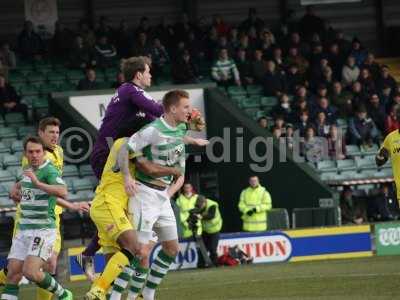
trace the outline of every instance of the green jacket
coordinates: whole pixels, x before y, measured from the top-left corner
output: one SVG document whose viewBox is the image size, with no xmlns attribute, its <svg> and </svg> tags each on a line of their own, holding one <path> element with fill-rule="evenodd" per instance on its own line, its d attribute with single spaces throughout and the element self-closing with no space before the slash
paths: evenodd
<svg viewBox="0 0 400 300">
<path fill-rule="evenodd" d="M 241 192 L 239 204 L 238 206 L 241 213 L 242 213 L 243 227 L 243 231 L 248 231 L 252 232 L 263 231 L 267 230 L 267 211 L 272 208 L 272 204 L 271 197 L 268 191 L 260 185 L 255 188 L 249 187 L 245 189 Z M 256 212 L 251 215 L 246 214 L 250 211 L 255 208 Z"/>
</svg>

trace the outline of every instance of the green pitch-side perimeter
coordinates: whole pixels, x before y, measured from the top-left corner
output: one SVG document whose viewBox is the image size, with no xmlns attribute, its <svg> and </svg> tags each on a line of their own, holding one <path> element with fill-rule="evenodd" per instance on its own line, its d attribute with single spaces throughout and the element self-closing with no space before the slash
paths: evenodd
<svg viewBox="0 0 400 300">
<path fill-rule="evenodd" d="M 187 299 L 192 300 L 241 299 L 264 299 L 295 300 L 313 299 L 336 300 L 387 300 L 400 299 L 400 255 L 390 257 L 375 257 L 360 259 L 313 262 L 273 264 L 267 264 L 238 267 L 188 271 L 170 272 L 160 287 L 158 300 L 176 300 Z M 90 285 L 86 282 L 78 282 L 66 285 L 76 295 L 75 299 L 80 300 Z M 22 289 L 20 299 L 27 300 L 34 299 L 32 286 Z"/>
</svg>

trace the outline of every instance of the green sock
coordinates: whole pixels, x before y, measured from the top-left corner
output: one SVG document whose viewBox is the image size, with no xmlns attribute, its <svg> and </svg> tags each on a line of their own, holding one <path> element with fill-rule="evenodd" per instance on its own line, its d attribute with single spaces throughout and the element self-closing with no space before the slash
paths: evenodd
<svg viewBox="0 0 400 300">
<path fill-rule="evenodd" d="M 36 284 L 41 288 L 45 289 L 56 295 L 60 298 L 62 298 L 66 296 L 67 294 L 63 287 L 50 275 L 47 273 L 46 272 L 43 281 Z"/>
<path fill-rule="evenodd" d="M 149 270 L 148 268 L 144 268 L 138 267 L 135 272 L 132 278 L 131 278 L 129 290 L 128 299 L 136 299 L 136 298 L 140 293 L 144 285 L 145 285 L 146 279 L 148 275 Z"/>
<path fill-rule="evenodd" d="M 19 286 L 14 284 L 6 284 L 2 294 L 0 298 L 2 300 L 18 300 Z"/>
</svg>

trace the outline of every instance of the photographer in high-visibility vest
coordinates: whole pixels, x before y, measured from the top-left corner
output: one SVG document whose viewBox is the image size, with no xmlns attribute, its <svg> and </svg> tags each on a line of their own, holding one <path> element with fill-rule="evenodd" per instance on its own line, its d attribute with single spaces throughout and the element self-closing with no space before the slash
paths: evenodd
<svg viewBox="0 0 400 300">
<path fill-rule="evenodd" d="M 192 217 L 196 217 L 197 219 L 201 221 L 202 233 L 201 237 L 202 237 L 206 250 L 209 252 L 209 256 L 213 264 L 217 266 L 217 258 L 218 260 L 217 250 L 219 239 L 219 235 L 222 227 L 223 221 L 219 210 L 219 206 L 217 202 L 209 199 L 202 195 L 198 195 L 195 207 L 190 213 Z M 205 263 L 201 258 L 201 255 L 199 255 L 199 262 L 198 266 L 203 267 Z"/>
<path fill-rule="evenodd" d="M 267 230 L 267 211 L 272 208 L 272 204 L 271 197 L 268 191 L 264 187 L 260 185 L 258 176 L 253 176 L 249 178 L 249 182 L 250 186 L 243 190 L 240 195 L 240 200 L 238 205 L 239 209 L 242 214 L 243 227 L 243 231 L 252 232 L 256 232 L 263 231 Z"/>
<path fill-rule="evenodd" d="M 182 230 L 182 238 L 189 238 L 193 236 L 193 231 L 189 223 L 190 212 L 195 206 L 198 195 L 194 191 L 192 184 L 186 182 L 183 187 L 182 192 L 176 200 L 176 204 L 179 208 L 180 221 L 180 225 Z M 199 220 L 197 228 L 197 234 L 200 235 L 201 233 L 201 225 Z"/>
</svg>

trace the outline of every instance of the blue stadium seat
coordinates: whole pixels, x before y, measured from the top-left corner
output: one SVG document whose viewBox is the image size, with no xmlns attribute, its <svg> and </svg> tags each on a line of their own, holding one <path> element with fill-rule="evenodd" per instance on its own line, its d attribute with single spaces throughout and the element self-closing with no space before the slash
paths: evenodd
<svg viewBox="0 0 400 300">
<path fill-rule="evenodd" d="M 92 176 L 94 175 L 93 169 L 92 169 L 91 165 L 87 164 L 83 165 L 80 165 L 79 168 L 79 173 L 81 177 Z"/>
<path fill-rule="evenodd" d="M 338 160 L 337 162 L 337 166 L 339 170 L 339 171 L 352 170 L 356 170 L 357 167 L 355 161 L 352 159 L 346 159 L 344 160 Z"/>
<path fill-rule="evenodd" d="M 363 158 L 359 157 L 356 157 L 355 159 L 357 168 L 360 170 L 376 170 L 377 168 L 375 160 L 375 156 L 371 155 L 372 156 L 367 156 Z"/>
<path fill-rule="evenodd" d="M 318 171 L 321 172 L 335 172 L 337 171 L 336 162 L 332 160 L 325 160 L 323 161 L 319 161 L 316 166 Z"/>
<path fill-rule="evenodd" d="M 75 165 L 65 165 L 63 169 L 63 178 L 68 177 L 77 177 L 79 176 L 79 172 L 77 166 Z"/>
</svg>

